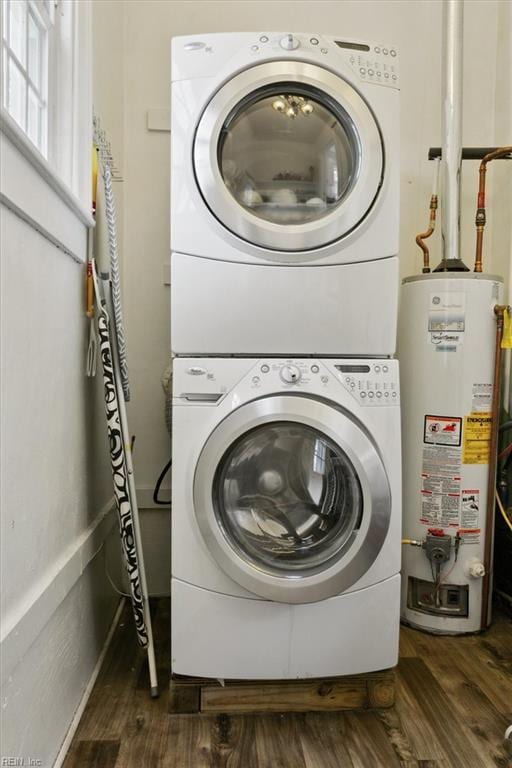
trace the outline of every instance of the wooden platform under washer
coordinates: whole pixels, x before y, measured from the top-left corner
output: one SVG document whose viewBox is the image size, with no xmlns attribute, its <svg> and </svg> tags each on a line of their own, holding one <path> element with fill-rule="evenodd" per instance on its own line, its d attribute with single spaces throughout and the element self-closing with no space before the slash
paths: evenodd
<svg viewBox="0 0 512 768">
<path fill-rule="evenodd" d="M 385 670 L 372 673 L 343 677 L 302 680 L 270 681 L 226 681 L 222 683 L 216 680 L 172 675 L 170 685 L 169 713 L 173 714 L 264 713 L 309 712 L 380 709 L 392 707 L 395 702 L 395 670 Z"/>
</svg>

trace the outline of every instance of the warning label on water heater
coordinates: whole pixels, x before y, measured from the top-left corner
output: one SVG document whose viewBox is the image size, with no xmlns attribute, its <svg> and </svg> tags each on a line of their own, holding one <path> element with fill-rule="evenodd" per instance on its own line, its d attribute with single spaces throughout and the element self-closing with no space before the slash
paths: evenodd
<svg viewBox="0 0 512 768">
<path fill-rule="evenodd" d="M 461 529 L 457 532 L 460 539 L 461 545 L 480 544 L 480 537 L 481 531 L 478 527 L 477 529 Z"/>
<path fill-rule="evenodd" d="M 461 525 L 463 529 L 470 529 L 474 531 L 479 528 L 480 508 L 480 493 L 478 489 L 463 489 L 461 492 Z"/>
<path fill-rule="evenodd" d="M 461 446 L 462 422 L 462 418 L 458 417 L 453 417 L 426 415 L 424 423 L 424 443 L 431 445 Z"/>
<path fill-rule="evenodd" d="M 420 522 L 430 526 L 443 527 L 459 527 L 460 494 L 456 493 L 438 494 L 422 489 L 421 510 Z"/>
<path fill-rule="evenodd" d="M 463 444 L 463 451 L 462 462 L 465 464 L 486 464 L 489 462 L 492 418 L 491 414 L 487 413 L 478 414 L 474 413 L 464 417 Z"/>
<path fill-rule="evenodd" d="M 420 514 L 420 522 L 425 525 L 443 527 L 460 527 L 461 491 L 461 418 L 441 416 L 426 415 L 424 422 L 424 440 L 420 492 L 421 497 Z"/>
</svg>

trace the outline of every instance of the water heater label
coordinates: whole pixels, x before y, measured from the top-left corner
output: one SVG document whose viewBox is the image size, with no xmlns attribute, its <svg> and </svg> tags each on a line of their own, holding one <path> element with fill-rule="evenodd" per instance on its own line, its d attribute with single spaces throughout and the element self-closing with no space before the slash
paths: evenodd
<svg viewBox="0 0 512 768">
<path fill-rule="evenodd" d="M 420 515 L 420 523 L 427 525 L 435 525 L 441 527 L 460 527 L 461 477 L 461 451 L 460 447 L 461 419 L 456 418 L 426 416 L 420 492 L 421 496 Z M 451 437 L 442 436 L 443 428 L 450 427 L 447 432 Z"/>
<path fill-rule="evenodd" d="M 457 291 L 450 292 L 442 291 L 430 294 L 428 318 L 428 330 L 431 343 L 444 349 L 453 348 L 463 343 L 465 327 L 465 293 Z"/>
<path fill-rule="evenodd" d="M 479 528 L 480 508 L 480 494 L 478 489 L 463 489 L 461 492 L 461 527 L 464 529 L 470 529 L 475 530 Z"/>
<path fill-rule="evenodd" d="M 462 462 L 465 464 L 488 464 L 490 455 L 490 441 L 491 437 L 492 415 L 483 413 L 479 414 L 474 413 L 464 417 L 463 439 L 462 450 Z"/>
<path fill-rule="evenodd" d="M 429 526 L 450 527 L 459 528 L 460 494 L 438 494 L 428 491 L 422 490 L 421 511 L 421 515 L 420 522 Z"/>
<path fill-rule="evenodd" d="M 458 533 L 462 545 L 469 544 L 475 545 L 480 543 L 480 538 L 481 530 L 478 528 L 474 529 L 459 529 Z"/>
<path fill-rule="evenodd" d="M 472 387 L 472 413 L 488 413 L 491 411 L 492 387 L 492 383 L 474 383 Z"/>
<path fill-rule="evenodd" d="M 461 446 L 462 419 L 459 417 L 453 417 L 426 415 L 424 423 L 424 443 L 432 445 Z"/>
</svg>

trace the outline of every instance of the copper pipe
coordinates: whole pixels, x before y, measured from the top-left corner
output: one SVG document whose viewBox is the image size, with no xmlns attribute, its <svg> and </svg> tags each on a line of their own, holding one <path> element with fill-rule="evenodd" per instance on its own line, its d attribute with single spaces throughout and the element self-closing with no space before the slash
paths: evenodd
<svg viewBox="0 0 512 768">
<path fill-rule="evenodd" d="M 504 311 L 510 308 L 506 305 L 495 305 L 494 310 L 496 322 L 495 356 L 493 382 L 491 412 L 491 428 L 487 491 L 486 518 L 485 525 L 484 558 L 485 573 L 482 582 L 481 631 L 489 627 L 489 610 L 493 553 L 492 548 L 493 543 L 496 479 L 500 396 L 502 349 L 501 347 L 504 324 Z"/>
<path fill-rule="evenodd" d="M 436 218 L 436 213 L 438 205 L 438 194 L 437 196 L 440 164 L 440 157 L 434 160 L 433 172 L 432 191 L 430 201 L 430 211 L 429 226 L 426 232 L 418 234 L 415 239 L 416 243 L 423 252 L 423 266 L 422 273 L 430 273 L 429 254 L 429 248 L 425 245 L 424 240 L 431 236 L 435 230 Z"/>
<path fill-rule="evenodd" d="M 477 208 L 475 220 L 476 230 L 476 246 L 474 271 L 478 273 L 482 273 L 482 261 L 483 235 L 486 222 L 485 197 L 486 177 L 487 163 L 495 159 L 508 155 L 512 153 L 512 146 L 506 146 L 497 149 L 484 156 L 481 162 L 479 170 L 479 185 L 477 201 Z"/>
<path fill-rule="evenodd" d="M 430 216 L 428 229 L 424 232 L 417 235 L 415 239 L 417 245 L 419 246 L 423 253 L 423 264 L 422 273 L 430 273 L 429 254 L 429 248 L 425 245 L 424 240 L 430 237 L 433 233 L 435 229 L 436 217 L 436 213 L 438 205 L 438 196 L 433 194 L 430 201 Z"/>
</svg>

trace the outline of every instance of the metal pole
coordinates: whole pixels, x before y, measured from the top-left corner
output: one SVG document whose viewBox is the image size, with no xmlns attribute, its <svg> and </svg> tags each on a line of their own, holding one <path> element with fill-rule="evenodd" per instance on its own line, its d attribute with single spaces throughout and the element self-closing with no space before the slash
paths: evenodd
<svg viewBox="0 0 512 768">
<path fill-rule="evenodd" d="M 460 260 L 460 181 L 462 142 L 463 38 L 463 0 L 445 0 L 443 7 L 443 75 L 442 134 L 442 185 L 441 204 L 442 212 L 441 221 L 443 252 L 443 261 L 436 271 L 468 270 Z"/>
</svg>

